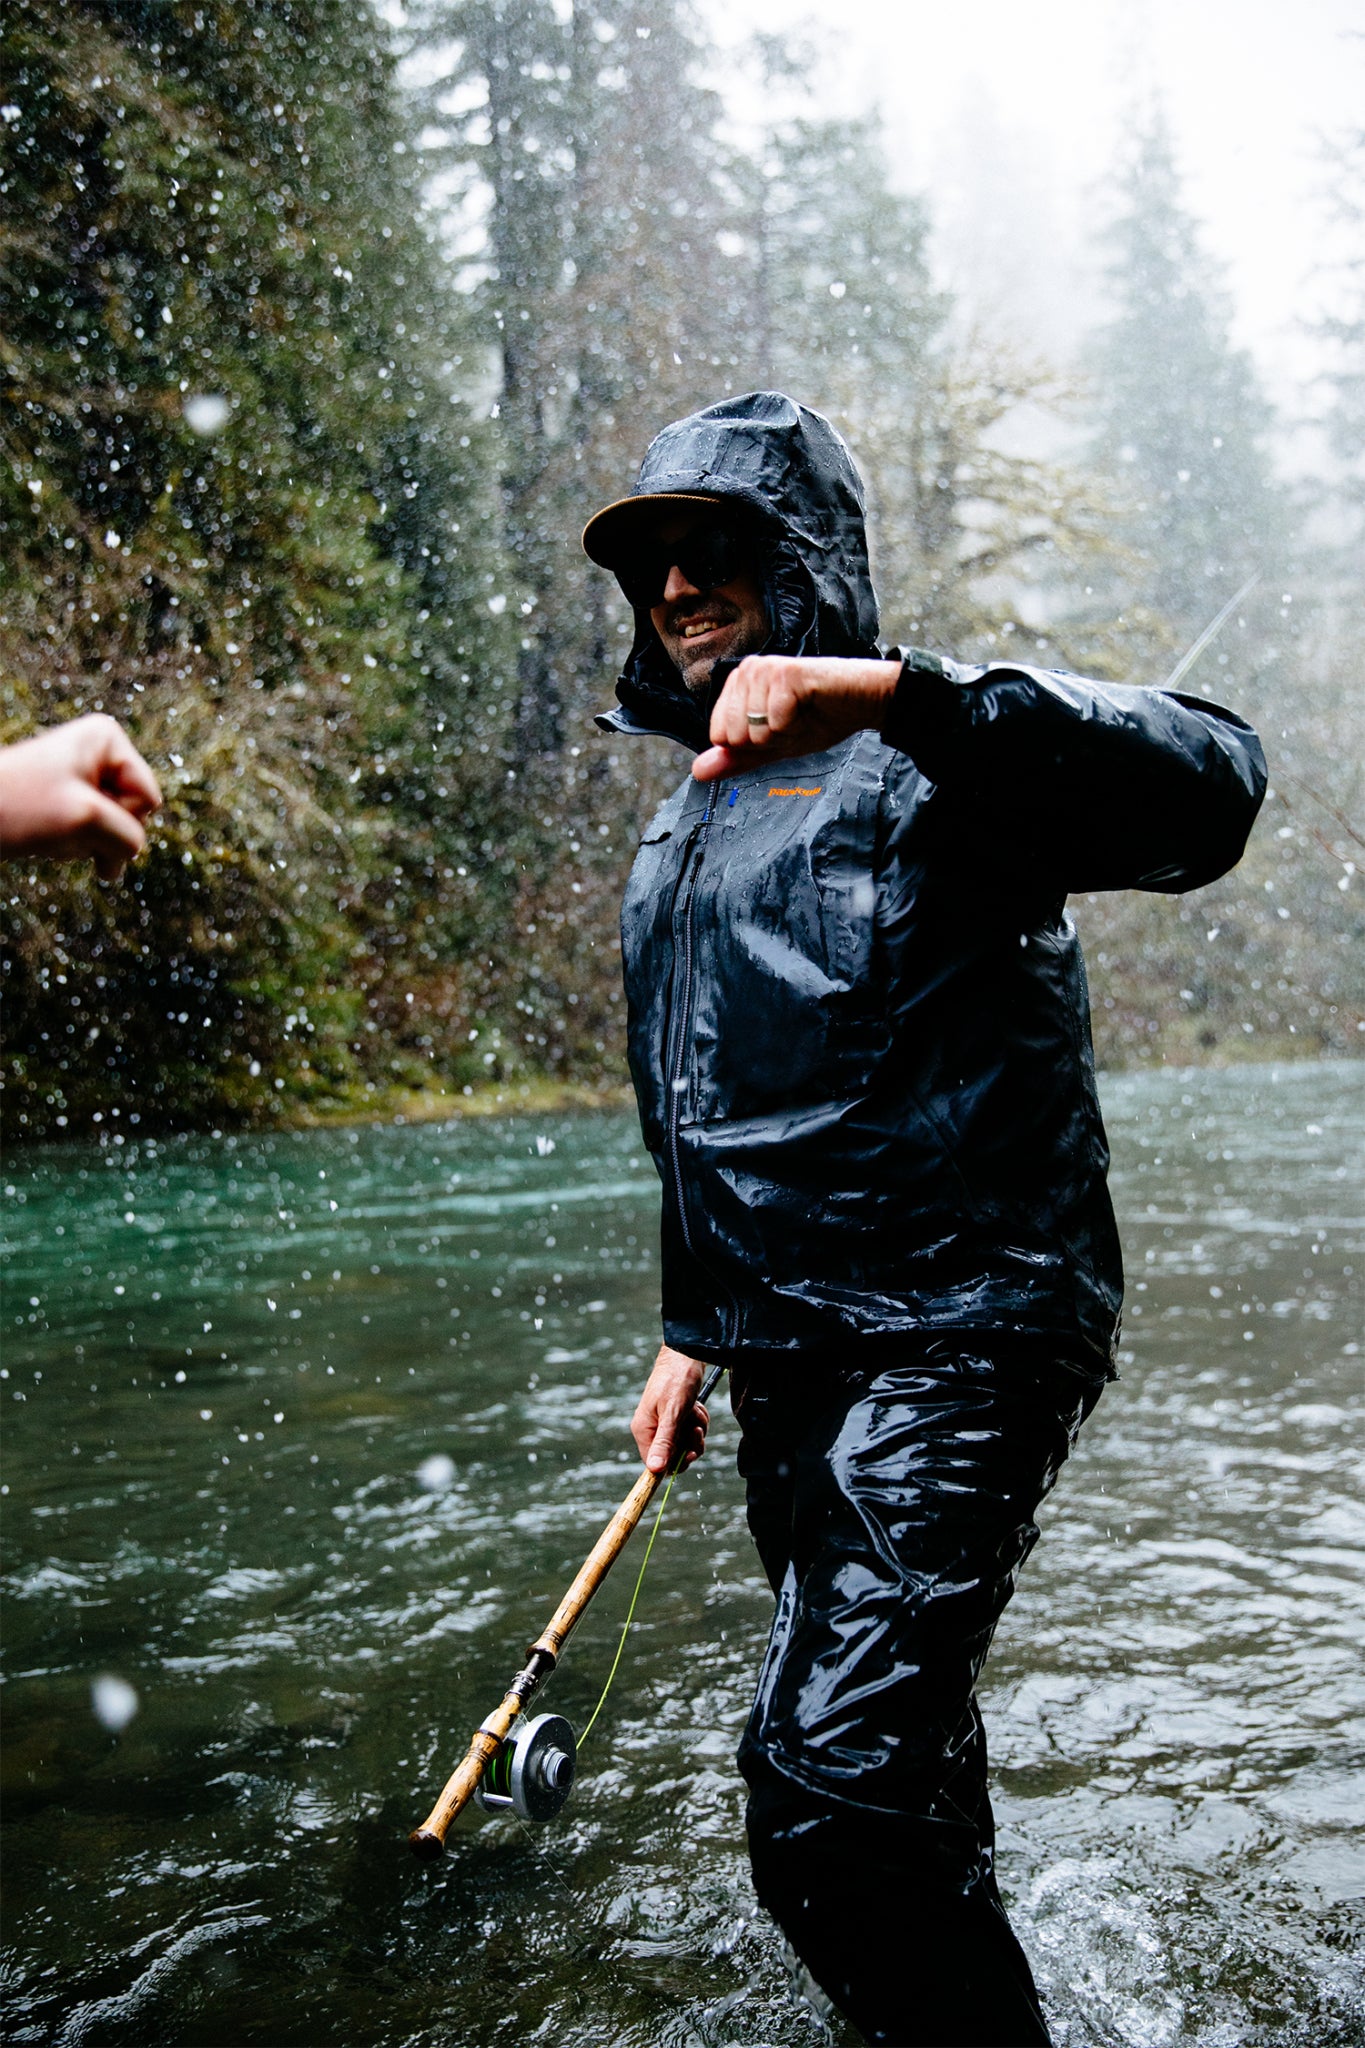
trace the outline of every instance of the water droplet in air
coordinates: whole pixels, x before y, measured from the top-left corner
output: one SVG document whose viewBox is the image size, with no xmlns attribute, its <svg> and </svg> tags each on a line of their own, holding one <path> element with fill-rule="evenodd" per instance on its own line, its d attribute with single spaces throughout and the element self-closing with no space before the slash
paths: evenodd
<svg viewBox="0 0 1365 2048">
<path fill-rule="evenodd" d="M 117 1733 L 127 1726 L 139 1709 L 139 1699 L 134 1687 L 121 1677 L 105 1674 L 96 1679 L 92 1686 L 92 1708 L 97 1719 L 108 1731 Z"/>
<path fill-rule="evenodd" d="M 218 433 L 228 420 L 231 408 L 227 399 L 220 394 L 201 393 L 188 396 L 183 403 L 183 413 L 187 423 L 195 434 L 207 437 Z"/>
</svg>

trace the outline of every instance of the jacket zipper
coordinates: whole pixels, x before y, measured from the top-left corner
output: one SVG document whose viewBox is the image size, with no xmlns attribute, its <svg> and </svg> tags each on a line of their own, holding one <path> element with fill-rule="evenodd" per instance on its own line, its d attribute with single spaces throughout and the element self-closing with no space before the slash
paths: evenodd
<svg viewBox="0 0 1365 2048">
<path fill-rule="evenodd" d="M 729 1300 L 724 1313 L 724 1342 L 731 1346 L 738 1338 L 739 1306 L 732 1291 L 701 1258 L 691 1236 L 680 1156 L 679 1131 L 683 1098 L 687 1090 L 686 1053 L 692 990 L 693 958 L 693 904 L 705 850 L 707 832 L 719 792 L 719 783 L 712 791 L 705 814 L 697 827 L 675 895 L 672 916 L 675 953 L 675 985 L 671 1006 L 665 1065 L 669 1097 L 666 1129 L 671 1177 L 684 1245 L 696 1264 L 711 1277 Z"/>
</svg>

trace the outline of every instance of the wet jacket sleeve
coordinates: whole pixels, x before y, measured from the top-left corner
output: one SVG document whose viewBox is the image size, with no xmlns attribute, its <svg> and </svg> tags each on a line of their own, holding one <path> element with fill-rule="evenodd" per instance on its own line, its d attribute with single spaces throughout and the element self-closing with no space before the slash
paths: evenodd
<svg viewBox="0 0 1365 2048">
<path fill-rule="evenodd" d="M 949 799 L 960 826 L 981 850 L 1027 864 L 1070 892 L 1118 888 L 1181 892 L 1214 881 L 1239 861 L 1266 789 L 1266 764 L 1256 733 L 1236 715 L 1199 699 L 1157 689 L 1096 682 L 1055 672 L 999 667 L 971 669 L 908 657 L 882 732 Z"/>
</svg>

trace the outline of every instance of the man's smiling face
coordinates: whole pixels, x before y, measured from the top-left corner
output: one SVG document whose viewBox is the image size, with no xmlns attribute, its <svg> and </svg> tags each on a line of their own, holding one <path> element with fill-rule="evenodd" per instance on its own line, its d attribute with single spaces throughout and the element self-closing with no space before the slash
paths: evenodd
<svg viewBox="0 0 1365 2048">
<path fill-rule="evenodd" d="M 661 599 L 650 608 L 650 618 L 662 644 L 691 695 L 705 695 L 714 663 L 723 659 L 738 659 L 761 648 L 768 637 L 769 629 L 756 553 L 728 575 L 727 580 L 707 589 L 694 582 L 677 562 L 669 565 Z M 686 558 L 688 542 L 707 526 L 710 515 L 681 514 L 662 521 L 652 538 L 661 555 L 676 544 Z"/>
</svg>

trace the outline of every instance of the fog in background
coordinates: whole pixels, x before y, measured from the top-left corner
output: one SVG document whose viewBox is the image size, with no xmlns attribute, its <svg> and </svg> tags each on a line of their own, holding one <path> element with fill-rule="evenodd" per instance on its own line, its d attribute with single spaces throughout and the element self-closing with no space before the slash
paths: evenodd
<svg viewBox="0 0 1365 2048">
<path fill-rule="evenodd" d="M 1026 8 L 1000 0 L 950 8 L 924 0 L 708 1 L 707 16 L 718 42 L 737 60 L 747 35 L 805 36 L 819 57 L 819 111 L 857 121 L 872 107 L 885 115 L 898 181 L 929 198 L 935 264 L 968 315 L 986 324 L 1008 323 L 1023 343 L 1066 356 L 1101 303 L 1094 238 L 1112 198 L 1111 177 L 1135 112 L 1159 98 L 1168 114 L 1190 209 L 1203 224 L 1207 249 L 1225 268 L 1234 304 L 1234 339 L 1251 349 L 1277 403 L 1292 407 L 1318 360 L 1304 323 L 1334 305 L 1338 288 L 1322 267 L 1334 254 L 1321 203 L 1330 180 L 1321 145 L 1357 122 L 1365 90 L 1365 14 L 1355 0 L 1094 0 L 1043 0 Z M 742 122 L 761 118 L 761 100 L 746 81 L 722 75 L 720 82 Z"/>
</svg>

